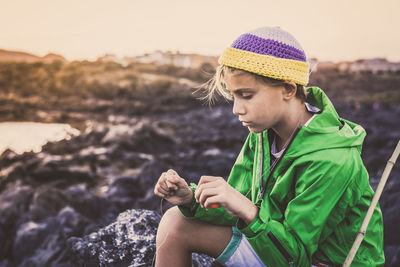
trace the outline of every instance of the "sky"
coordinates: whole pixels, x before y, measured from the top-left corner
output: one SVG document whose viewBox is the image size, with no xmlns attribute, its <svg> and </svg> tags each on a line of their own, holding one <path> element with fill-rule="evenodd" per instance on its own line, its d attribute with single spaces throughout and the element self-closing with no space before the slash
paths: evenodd
<svg viewBox="0 0 400 267">
<path fill-rule="evenodd" d="M 240 35 L 255 28 L 266 26 L 279 26 L 293 34 L 305 50 L 308 58 L 316 57 L 320 61 L 339 61 L 381 57 L 394 61 L 400 61 L 400 35 L 398 29 L 400 25 L 400 0 L 334 0 L 283 0 L 277 1 L 263 0 L 102 0 L 0 0 L 0 49 L 23 51 L 43 56 L 50 52 L 60 54 L 70 60 L 94 60 L 107 53 L 123 56 L 133 56 L 157 50 L 210 55 L 218 55 Z"/>
</svg>

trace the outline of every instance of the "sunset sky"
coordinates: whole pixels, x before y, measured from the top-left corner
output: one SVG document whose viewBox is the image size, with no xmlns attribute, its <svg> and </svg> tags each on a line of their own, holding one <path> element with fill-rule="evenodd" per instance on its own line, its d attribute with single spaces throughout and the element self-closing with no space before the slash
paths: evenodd
<svg viewBox="0 0 400 267">
<path fill-rule="evenodd" d="M 61 54 L 69 60 L 80 59 L 94 60 L 106 53 L 112 53 L 118 56 L 133 56 L 156 50 L 166 50 L 214 55 L 219 55 L 233 40 L 246 31 L 263 26 L 280 26 L 293 34 L 302 45 L 309 58 L 316 57 L 320 60 L 353 60 L 362 58 L 385 57 L 392 61 L 400 61 L 400 35 L 398 29 L 400 25 L 400 1 L 344 0 L 329 1 L 325 0 L 278 1 L 238 0 L 113 0 L 2 0 L 0 11 L 0 49 L 25 51 L 41 56 L 51 52 Z"/>
</svg>

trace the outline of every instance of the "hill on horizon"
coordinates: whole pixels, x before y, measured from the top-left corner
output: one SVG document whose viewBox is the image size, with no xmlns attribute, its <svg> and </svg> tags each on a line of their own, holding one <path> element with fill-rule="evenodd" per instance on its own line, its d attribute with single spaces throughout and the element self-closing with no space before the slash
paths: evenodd
<svg viewBox="0 0 400 267">
<path fill-rule="evenodd" d="M 39 61 L 50 62 L 57 60 L 64 61 L 62 62 L 67 62 L 67 60 L 62 56 L 54 53 L 50 53 L 42 57 L 26 52 L 18 51 L 14 51 L 2 49 L 0 49 L 0 62 L 26 62 L 30 63 Z"/>
</svg>

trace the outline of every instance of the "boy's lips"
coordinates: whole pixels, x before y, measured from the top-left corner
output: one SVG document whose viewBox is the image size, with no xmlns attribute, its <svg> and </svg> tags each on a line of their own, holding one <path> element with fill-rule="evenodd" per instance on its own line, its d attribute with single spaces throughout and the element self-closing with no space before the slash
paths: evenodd
<svg viewBox="0 0 400 267">
<path fill-rule="evenodd" d="M 251 125 L 253 123 L 250 121 L 241 121 L 243 126 L 247 127 Z"/>
</svg>

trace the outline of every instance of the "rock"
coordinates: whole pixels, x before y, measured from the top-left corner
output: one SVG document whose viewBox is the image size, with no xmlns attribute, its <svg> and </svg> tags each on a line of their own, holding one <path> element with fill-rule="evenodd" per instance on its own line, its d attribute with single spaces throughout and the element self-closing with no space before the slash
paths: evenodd
<svg viewBox="0 0 400 267">
<path fill-rule="evenodd" d="M 55 226 L 54 221 L 50 221 L 41 223 L 37 223 L 33 221 L 28 221 L 19 227 L 16 233 L 14 244 L 14 250 L 15 258 L 22 261 L 30 257 L 35 254 L 35 252 L 41 245 L 48 236 L 51 235 L 54 230 Z"/>
<path fill-rule="evenodd" d="M 141 198 L 137 199 L 137 200 L 134 205 L 133 208 L 140 209 L 148 209 L 157 211 L 160 210 L 160 206 L 161 198 L 160 198 L 154 194 L 154 192 L 153 188 L 148 188 L 150 189 L 147 189 L 145 196 Z"/>
<path fill-rule="evenodd" d="M 104 211 L 106 205 L 101 197 L 97 196 L 91 192 L 88 188 L 87 184 L 81 183 L 70 186 L 63 191 L 63 193 L 67 200 L 68 204 L 72 207 L 78 212 L 85 215 L 85 216 L 94 220 L 100 217 Z"/>
<path fill-rule="evenodd" d="M 14 237 L 16 233 L 16 229 L 23 221 L 23 216 L 29 208 L 29 202 L 33 195 L 34 191 L 30 187 L 26 186 L 19 187 L 11 187 L 1 193 L 0 198 L 0 259 L 3 259 L 12 254 L 13 243 Z"/>
<path fill-rule="evenodd" d="M 400 234 L 400 230 L 398 226 L 400 225 L 400 214 L 399 210 L 400 204 L 400 171 L 396 171 L 400 168 L 395 168 L 397 169 L 393 169 L 389 177 L 386 185 L 379 202 L 382 210 L 384 222 L 384 239 L 386 245 L 398 245 L 400 248 L 400 239 L 399 241 Z"/>
<path fill-rule="evenodd" d="M 60 227 L 60 232 L 65 239 L 67 239 L 72 236 L 82 236 L 82 235 L 87 233 L 86 228 L 87 230 L 86 226 L 89 225 L 90 221 L 87 217 L 82 215 L 76 211 L 76 210 L 69 206 L 67 206 L 61 210 L 58 214 L 57 217 L 57 221 Z"/>
<path fill-rule="evenodd" d="M 136 200 L 144 196 L 145 192 L 145 188 L 142 188 L 140 180 L 130 176 L 120 176 L 122 177 L 117 177 L 114 181 L 109 187 L 105 195 L 108 201 L 111 201 L 114 205 L 118 206 L 121 210 L 125 210 L 133 207 Z"/>
<path fill-rule="evenodd" d="M 6 167 L 15 162 L 18 160 L 18 154 L 17 154 L 13 151 L 9 149 L 6 149 L 6 150 L 1 153 L 3 154 L 0 154 L 0 159 L 1 165 L 0 163 L 0 168 L 2 168 Z"/>
<path fill-rule="evenodd" d="M 9 260 L 5 259 L 3 260 L 1 260 L 0 263 L 0 267 L 11 267 L 12 265 Z"/>
<path fill-rule="evenodd" d="M 157 228 L 161 217 L 155 211 L 136 209 L 138 210 L 129 210 L 120 214 L 115 222 L 96 232 L 82 238 L 70 238 L 68 242 L 72 254 L 74 254 L 73 264 L 80 266 L 84 265 L 91 266 L 151 266 L 155 252 L 155 237 Z M 212 259 L 204 255 L 194 255 L 193 260 L 193 265 L 198 266 L 207 266 L 211 264 Z"/>
<path fill-rule="evenodd" d="M 84 234 L 85 226 L 90 221 L 85 217 L 76 212 L 72 207 L 65 207 L 55 216 L 47 218 L 39 222 L 29 221 L 19 226 L 14 241 L 14 264 L 20 266 L 45 266 L 49 265 L 60 266 L 70 266 L 70 255 L 68 255 L 68 250 L 66 249 L 67 239 L 74 235 L 80 235 Z"/>
<path fill-rule="evenodd" d="M 400 246 L 388 246 L 386 247 L 385 248 L 385 255 L 386 261 L 385 266 L 400 266 Z"/>
<path fill-rule="evenodd" d="M 38 221 L 42 220 L 50 216 L 54 216 L 64 207 L 68 205 L 67 200 L 65 196 L 62 191 L 56 188 L 49 186 L 44 185 L 37 189 L 32 199 L 30 204 L 29 211 L 33 220 Z"/>
</svg>

